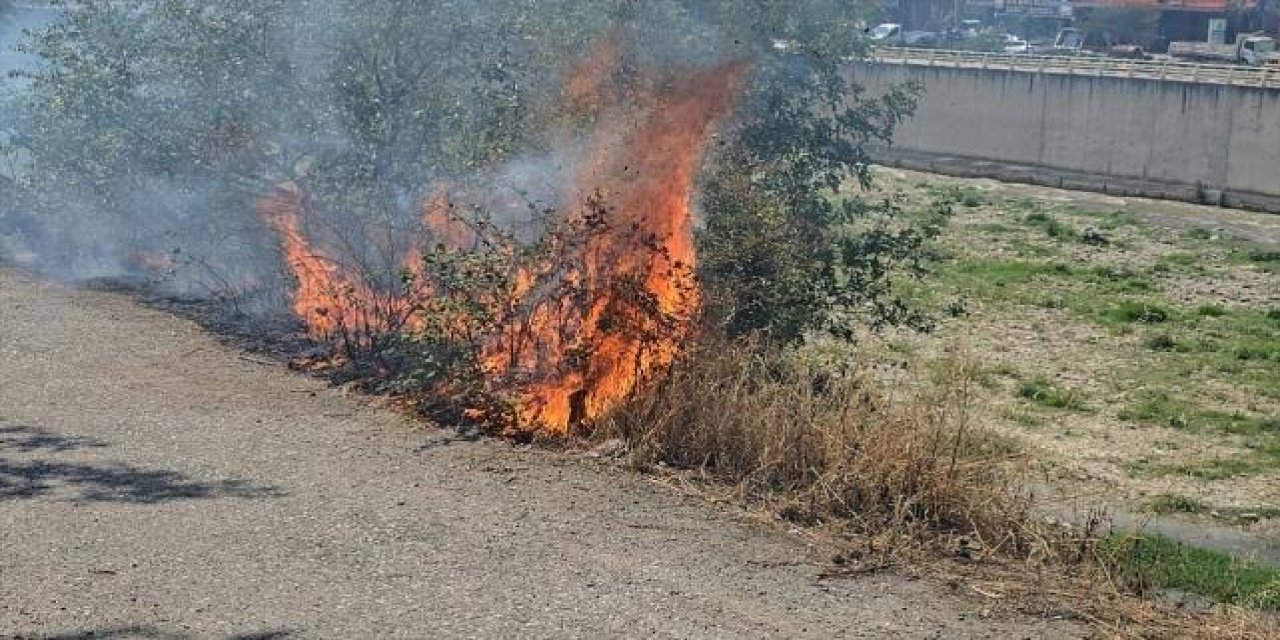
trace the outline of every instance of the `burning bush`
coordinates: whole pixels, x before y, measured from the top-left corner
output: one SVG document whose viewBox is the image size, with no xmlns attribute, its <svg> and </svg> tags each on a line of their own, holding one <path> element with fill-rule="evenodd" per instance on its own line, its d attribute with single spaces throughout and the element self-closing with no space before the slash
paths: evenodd
<svg viewBox="0 0 1280 640">
<path fill-rule="evenodd" d="M 778 343 L 797 343 L 816 330 L 847 334 L 852 323 L 903 322 L 913 318 L 888 287 L 892 274 L 918 257 L 921 233 L 908 227 L 863 222 L 894 217 L 893 205 L 840 194 L 847 182 L 869 181 L 867 146 L 887 142 L 915 99 L 910 88 L 872 99 L 841 75 L 841 61 L 860 54 L 858 7 L 838 0 L 807 0 L 784 9 L 769 1 L 678 0 L 601 2 L 497 0 L 474 3 L 331 0 L 166 0 L 153 3 L 69 3 L 61 21 L 34 35 L 27 48 L 48 63 L 32 72 L 15 119 L 25 172 L 18 183 L 56 246 L 37 248 L 47 267 L 75 273 L 81 265 L 139 271 L 228 299 L 253 298 L 258 309 L 286 308 L 354 374 L 407 394 L 442 419 L 479 421 L 511 432 L 561 434 L 599 420 L 660 380 L 705 327 Z"/>
</svg>

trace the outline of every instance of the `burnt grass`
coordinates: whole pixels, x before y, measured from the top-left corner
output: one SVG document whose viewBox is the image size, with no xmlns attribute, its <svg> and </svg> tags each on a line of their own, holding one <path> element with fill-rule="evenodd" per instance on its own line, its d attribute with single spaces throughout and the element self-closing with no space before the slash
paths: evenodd
<svg viewBox="0 0 1280 640">
<path fill-rule="evenodd" d="M 246 303 L 229 298 L 185 296 L 172 294 L 163 279 L 135 275 L 125 275 L 85 279 L 72 284 L 88 290 L 112 292 L 126 296 L 143 306 L 189 320 L 195 323 L 224 345 L 283 364 L 289 365 L 301 359 L 316 359 L 332 356 L 332 351 L 328 346 L 315 343 L 307 337 L 303 324 L 284 308 L 274 311 L 245 311 Z"/>
</svg>

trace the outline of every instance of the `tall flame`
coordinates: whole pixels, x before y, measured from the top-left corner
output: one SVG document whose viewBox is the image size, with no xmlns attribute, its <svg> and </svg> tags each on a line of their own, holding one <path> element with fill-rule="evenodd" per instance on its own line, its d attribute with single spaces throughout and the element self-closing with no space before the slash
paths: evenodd
<svg viewBox="0 0 1280 640">
<path fill-rule="evenodd" d="M 285 260 L 297 283 L 292 305 L 295 315 L 305 323 L 311 338 L 322 341 L 335 339 L 344 333 L 348 336 L 370 335 L 404 323 L 402 319 L 411 316 L 411 300 L 394 292 L 381 292 L 362 279 L 348 273 L 341 263 L 313 246 L 302 231 L 302 219 L 307 208 L 305 194 L 298 185 L 291 182 L 282 185 L 258 203 L 259 214 L 278 235 Z"/>
<path fill-rule="evenodd" d="M 513 275 L 504 320 L 480 345 L 482 367 L 516 402 L 516 420 L 509 431 L 562 434 L 579 424 L 602 416 L 669 367 L 688 335 L 700 298 L 693 273 L 696 262 L 692 197 L 696 172 L 714 128 L 729 111 L 748 66 L 735 61 L 692 73 L 660 86 L 650 78 L 644 91 L 612 91 L 609 83 L 620 48 L 608 37 L 567 79 L 565 92 L 566 108 L 580 115 L 593 115 L 596 123 L 587 155 L 565 195 L 564 221 L 593 230 L 579 246 L 568 272 L 551 273 L 539 266 L 523 266 Z M 304 202 L 299 189 L 288 185 L 260 203 L 262 215 L 279 236 L 285 258 L 298 283 L 292 308 L 318 339 L 346 326 L 365 325 L 415 307 L 414 295 L 431 295 L 424 289 L 396 299 L 346 273 L 307 242 L 298 225 Z M 449 195 L 443 186 L 422 203 L 422 223 L 439 245 L 455 250 L 471 248 L 475 243 L 475 233 L 451 214 Z M 413 254 L 404 261 L 410 272 L 420 276 L 420 261 Z M 565 288 L 538 286 L 549 278 L 574 286 Z M 369 307 L 381 310 L 370 318 Z"/>
<path fill-rule="evenodd" d="M 512 334 L 493 342 L 484 361 L 494 372 L 527 371 L 533 374 L 519 395 L 519 425 L 540 425 L 545 430 L 563 434 L 575 424 L 601 416 L 670 365 L 686 337 L 700 299 L 692 273 L 696 264 L 692 203 L 693 181 L 706 143 L 715 125 L 727 113 L 747 66 L 731 63 L 694 74 L 622 111 L 631 117 L 622 117 L 606 107 L 593 138 L 595 145 L 579 173 L 575 190 L 581 208 L 572 213 L 582 218 L 604 211 L 605 229 L 586 243 L 582 273 L 569 276 L 583 279 L 587 308 L 570 308 L 568 319 L 561 304 L 537 306 L 528 325 L 537 339 L 520 342 Z M 586 81 L 569 83 L 575 99 L 599 106 L 601 100 L 584 98 Z M 599 66 L 591 65 L 586 68 L 598 86 Z M 572 323 L 572 332 L 561 331 L 565 322 Z M 511 325 L 508 334 L 525 329 Z"/>
</svg>

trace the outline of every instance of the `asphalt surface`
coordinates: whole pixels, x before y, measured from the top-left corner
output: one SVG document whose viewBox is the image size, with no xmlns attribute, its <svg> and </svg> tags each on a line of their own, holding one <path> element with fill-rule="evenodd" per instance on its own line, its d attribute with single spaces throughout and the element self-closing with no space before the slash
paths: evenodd
<svg viewBox="0 0 1280 640">
<path fill-rule="evenodd" d="M 190 322 L 140 307 L 122 296 L 60 287 L 0 269 L 0 636 L 29 638 L 716 637 L 1079 638 L 1084 631 L 1063 621 L 983 617 L 979 600 L 962 597 L 929 582 L 892 575 L 820 580 L 803 538 L 750 518 L 739 511 L 676 494 L 638 476 L 580 456 L 524 450 L 499 442 L 454 443 L 318 382 L 222 346 Z"/>
</svg>

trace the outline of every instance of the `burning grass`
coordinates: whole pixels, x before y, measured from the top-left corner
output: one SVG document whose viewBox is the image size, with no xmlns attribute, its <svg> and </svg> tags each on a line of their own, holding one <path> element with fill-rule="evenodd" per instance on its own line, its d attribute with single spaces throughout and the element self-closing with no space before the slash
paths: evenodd
<svg viewBox="0 0 1280 640">
<path fill-rule="evenodd" d="M 431 346 L 463 356 L 454 358 L 479 380 L 470 383 L 493 401 L 467 408 L 461 415 L 514 434 L 560 435 L 603 415 L 663 373 L 677 355 L 699 306 L 699 291 L 692 275 L 696 264 L 691 196 L 702 153 L 716 125 L 726 116 L 744 80 L 748 65 L 734 61 L 668 78 L 652 77 L 616 82 L 618 48 L 606 37 L 594 55 L 570 72 L 566 97 L 574 111 L 587 110 L 596 123 L 586 139 L 587 152 L 558 206 L 543 218 L 540 237 L 530 243 L 491 223 L 479 205 L 455 210 L 447 193 L 438 192 L 423 204 L 422 235 L 402 262 L 400 287 L 379 286 L 358 269 L 345 268 L 306 238 L 299 223 L 307 216 L 306 185 L 286 184 L 260 205 L 265 222 L 278 234 L 283 255 L 296 281 L 293 308 L 315 340 L 337 342 L 346 358 L 372 360 L 379 376 L 403 375 L 387 358 L 406 344 L 425 361 L 438 360 Z M 422 396 L 457 396 L 455 372 L 446 366 L 416 391 Z"/>
</svg>

